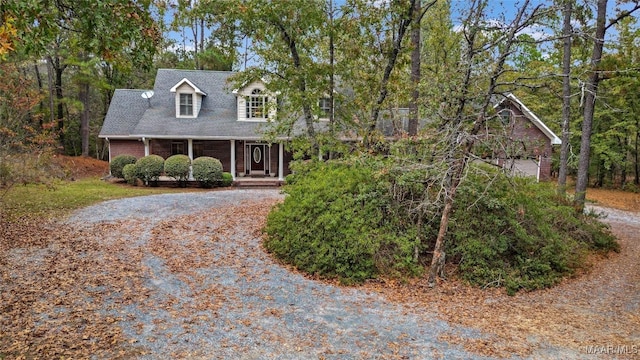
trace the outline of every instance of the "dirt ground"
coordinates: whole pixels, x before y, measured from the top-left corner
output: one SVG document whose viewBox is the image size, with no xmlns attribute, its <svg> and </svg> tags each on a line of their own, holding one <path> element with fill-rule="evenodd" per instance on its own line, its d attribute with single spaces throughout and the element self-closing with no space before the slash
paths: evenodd
<svg viewBox="0 0 640 360">
<path fill-rule="evenodd" d="M 109 172 L 109 162 L 87 157 L 75 157 L 57 154 L 59 155 L 54 155 L 52 159 L 53 163 L 59 166 L 73 178 L 78 179 L 86 177 L 103 176 L 107 175 Z"/>
<path fill-rule="evenodd" d="M 514 296 L 508 296 L 502 289 L 483 289 L 471 288 L 456 280 L 441 281 L 435 290 L 427 288 L 424 278 L 404 284 L 393 282 L 371 283 L 366 286 L 398 302 L 423 304 L 426 308 L 436 308 L 444 321 L 479 329 L 493 335 L 493 340 L 489 341 L 462 338 L 453 333 L 446 339 L 463 345 L 467 350 L 486 356 L 505 357 L 516 355 L 538 358 L 558 358 L 558 354 L 543 350 L 548 345 L 573 349 L 589 358 L 640 358 L 640 261 L 640 195 L 615 190 L 589 189 L 586 196 L 595 212 L 608 214 L 603 221 L 611 226 L 611 230 L 618 239 L 621 249 L 619 253 L 590 257 L 587 270 L 550 289 L 530 292 L 521 292 Z M 595 349 L 595 354 L 588 354 Z"/>
<path fill-rule="evenodd" d="M 453 331 L 440 336 L 440 340 L 464 346 L 465 350 L 480 355 L 498 358 L 515 356 L 552 359 L 561 357 L 554 349 L 563 348 L 571 349 L 587 358 L 640 358 L 640 195 L 611 190 L 589 189 L 586 198 L 611 215 L 604 221 L 610 224 L 621 245 L 621 252 L 589 258 L 589 269 L 550 289 L 507 296 L 504 290 L 470 288 L 451 276 L 449 280 L 440 281 L 435 289 L 428 288 L 423 278 L 407 282 L 389 281 L 373 281 L 362 286 L 363 290 L 380 294 L 389 301 L 414 309 L 422 307 L 438 314 L 441 319 L 450 323 L 480 330 L 490 336 L 471 339 Z M 42 333 L 27 333 L 23 331 L 33 320 L 31 312 L 35 306 L 56 306 L 46 303 L 46 299 L 64 298 L 64 291 L 72 292 L 74 282 L 84 281 L 82 266 L 92 264 L 93 259 L 80 256 L 94 250 L 82 239 L 89 235 L 62 228 L 58 225 L 29 222 L 16 232 L 8 232 L 17 236 L 2 239 L 0 246 L 0 271 L 2 282 L 15 282 L 19 280 L 10 275 L 11 271 L 30 274 L 28 282 L 12 288 L 13 293 L 1 294 L 0 333 L 14 332 L 11 337 L 0 337 L 0 353 L 17 354 L 27 347 L 36 354 L 39 349 L 59 350 L 58 354 L 75 354 L 80 357 L 114 344 L 121 348 L 120 357 L 136 356 L 127 345 L 128 340 L 117 328 L 115 318 L 103 317 L 87 322 L 82 312 L 89 312 L 99 304 L 86 303 L 80 298 L 74 299 L 78 304 L 78 314 L 58 314 L 51 309 L 51 318 L 45 320 L 55 325 L 51 330 L 40 327 Z M 108 172 L 107 163 L 92 159 L 64 157 L 58 160 L 73 167 L 72 175 L 76 177 L 103 175 Z M 112 266 L 118 265 L 122 278 L 113 279 L 97 274 L 92 280 L 97 290 L 107 282 L 125 283 L 140 280 L 130 275 L 137 271 L 128 259 L 113 259 Z M 35 261 L 11 270 L 5 267 L 11 262 L 4 258 L 7 250 L 17 248 L 35 255 Z M 52 245 L 70 257 L 56 259 L 55 266 L 45 266 L 37 260 L 38 249 Z M 70 326 L 79 326 L 104 335 L 106 343 L 99 343 L 89 338 L 74 339 Z M 61 322 L 66 316 L 78 321 L 69 325 Z M 133 299 L 144 294 L 128 294 Z M 588 354 L 594 349 L 598 356 Z M 81 262 L 70 262 L 71 257 Z"/>
</svg>

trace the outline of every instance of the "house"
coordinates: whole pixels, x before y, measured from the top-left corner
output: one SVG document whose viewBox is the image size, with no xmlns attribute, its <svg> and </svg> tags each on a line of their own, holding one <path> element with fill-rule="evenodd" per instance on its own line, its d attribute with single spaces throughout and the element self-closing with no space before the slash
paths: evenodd
<svg viewBox="0 0 640 360">
<path fill-rule="evenodd" d="M 202 156 L 215 157 L 222 162 L 223 170 L 232 174 L 234 180 L 240 177 L 257 177 L 274 178 L 281 182 L 290 171 L 289 166 L 292 156 L 284 147 L 287 137 L 282 137 L 271 143 L 264 141 L 263 131 L 269 120 L 275 116 L 275 95 L 269 92 L 264 81 L 255 81 L 236 89 L 231 89 L 229 80 L 234 72 L 160 69 L 157 73 L 153 90 L 139 90 L 119 89 L 115 91 L 99 136 L 109 143 L 109 160 L 123 153 L 140 157 L 155 153 L 165 158 L 177 154 L 186 154 L 192 159 Z M 534 164 L 536 176 L 541 180 L 549 178 L 551 146 L 560 142 L 556 135 L 514 96 L 510 94 L 496 105 L 496 110 L 505 116 L 511 116 L 513 140 L 535 144 L 527 147 L 527 155 L 536 156 L 529 164 L 520 159 L 519 166 Z M 300 120 L 298 126 L 294 128 L 294 135 L 304 132 L 304 126 Z M 321 111 L 325 110 L 326 105 L 321 99 L 319 105 Z M 380 125 L 383 130 L 389 126 Z"/>
<path fill-rule="evenodd" d="M 502 97 L 494 106 L 499 119 L 502 123 L 503 137 L 509 148 L 507 152 L 498 153 L 496 161 L 501 165 L 512 170 L 515 175 L 535 176 L 538 181 L 551 180 L 551 157 L 553 150 L 553 145 L 561 145 L 561 139 L 551 130 L 528 108 L 514 95 L 510 93 Z"/>
<path fill-rule="evenodd" d="M 232 174 L 233 178 L 246 176 L 259 177 L 274 177 L 281 181 L 290 171 L 291 153 L 284 151 L 284 137 L 276 144 L 263 141 L 262 128 L 274 114 L 275 107 L 270 105 L 275 97 L 270 94 L 262 81 L 256 81 L 236 90 L 230 90 L 228 81 L 234 72 L 160 69 L 157 73 L 153 90 L 129 90 L 119 89 L 115 91 L 99 136 L 107 141 L 109 146 L 109 160 L 123 153 L 141 157 L 154 153 L 165 158 L 177 154 L 186 154 L 192 159 L 202 156 L 215 157 L 222 162 L 223 170 Z"/>
</svg>

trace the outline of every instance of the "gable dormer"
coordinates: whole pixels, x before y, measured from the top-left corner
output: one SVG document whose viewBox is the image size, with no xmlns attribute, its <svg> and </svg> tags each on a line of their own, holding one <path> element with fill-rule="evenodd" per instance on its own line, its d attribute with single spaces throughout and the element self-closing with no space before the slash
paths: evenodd
<svg viewBox="0 0 640 360">
<path fill-rule="evenodd" d="M 269 93 L 263 81 L 255 81 L 239 89 L 234 90 L 233 92 L 236 96 L 237 106 L 237 121 L 253 121 L 264 122 L 274 118 L 276 114 L 275 105 L 275 97 Z"/>
<path fill-rule="evenodd" d="M 177 118 L 196 118 L 198 115 L 201 108 L 203 97 L 207 95 L 186 78 L 184 78 L 169 90 L 170 92 L 175 93 L 175 113 Z"/>
</svg>

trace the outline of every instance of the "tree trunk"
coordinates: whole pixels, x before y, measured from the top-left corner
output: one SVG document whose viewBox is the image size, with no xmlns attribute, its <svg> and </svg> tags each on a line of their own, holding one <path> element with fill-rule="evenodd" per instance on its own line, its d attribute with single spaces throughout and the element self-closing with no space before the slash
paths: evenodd
<svg viewBox="0 0 640 360">
<path fill-rule="evenodd" d="M 395 67 L 400 51 L 402 48 L 402 42 L 405 36 L 406 32 L 414 17 L 413 12 L 415 8 L 415 3 L 421 0 L 411 0 L 409 6 L 407 13 L 405 18 L 401 20 L 395 36 L 395 39 L 384 70 L 380 85 L 380 90 L 376 102 L 372 111 L 368 130 L 363 142 L 366 147 L 370 146 L 370 139 L 377 126 L 377 121 L 383 104 L 388 94 L 388 85 L 392 72 Z"/>
<path fill-rule="evenodd" d="M 83 106 L 82 111 L 80 115 L 81 119 L 80 125 L 81 141 L 81 155 L 87 157 L 89 156 L 90 113 L 90 102 L 89 104 L 90 96 L 90 91 L 89 82 L 83 81 L 79 86 L 79 94 L 78 92 L 79 99 Z"/>
<path fill-rule="evenodd" d="M 565 0 L 564 10 L 563 11 L 564 15 L 563 34 L 563 87 L 562 94 L 563 98 L 562 115 L 562 141 L 560 155 L 560 159 L 558 179 L 558 194 L 564 196 L 566 193 L 566 183 L 568 168 L 568 160 L 570 141 L 570 106 L 571 88 L 570 84 L 571 62 L 571 54 L 572 32 L 571 20 L 572 14 L 572 4 L 573 0 Z"/>
<path fill-rule="evenodd" d="M 503 72 L 505 62 L 515 41 L 518 28 L 528 21 L 521 22 L 530 0 L 525 0 L 518 12 L 511 28 L 502 45 L 501 52 L 496 62 L 487 90 L 483 95 L 483 102 L 481 110 L 466 138 L 460 136 L 465 134 L 459 130 L 463 124 L 466 108 L 468 91 L 471 81 L 472 64 L 477 51 L 474 47 L 478 30 L 475 26 L 471 33 L 466 36 L 466 45 L 468 45 L 464 61 L 466 62 L 465 78 L 463 82 L 463 92 L 457 100 L 458 102 L 452 136 L 449 140 L 449 154 L 445 161 L 450 164 L 447 176 L 447 180 L 444 185 L 445 191 L 445 200 L 432 260 L 429 273 L 428 286 L 435 286 L 437 276 L 442 273 L 445 260 L 444 251 L 445 241 L 449 220 L 455 200 L 457 190 L 462 181 L 463 175 L 468 165 L 468 158 L 473 148 L 477 134 L 485 126 L 487 117 L 487 110 L 490 106 L 492 97 L 495 93 L 498 78 Z M 479 24 L 483 3 L 478 3 L 474 12 L 477 16 L 471 20 L 474 25 Z M 462 145 L 457 143 L 463 141 Z M 461 145 L 461 149 L 456 148 Z"/>
<path fill-rule="evenodd" d="M 55 108 L 54 95 L 53 72 L 53 68 L 50 57 L 47 57 L 47 66 L 48 86 L 49 108 L 49 122 L 53 124 L 55 117 Z"/>
<path fill-rule="evenodd" d="M 418 127 L 419 111 L 418 103 L 419 99 L 419 86 L 421 74 L 421 28 L 420 24 L 421 6 L 421 1 L 419 0 L 414 2 L 414 8 L 413 12 L 415 17 L 412 31 L 411 32 L 411 43 L 413 47 L 411 55 L 411 86 L 413 87 L 409 107 L 410 112 L 409 116 L 408 131 L 409 136 L 416 136 Z"/>
<path fill-rule="evenodd" d="M 638 155 L 638 150 L 640 139 L 640 121 L 636 120 L 636 140 L 635 147 L 636 151 L 634 155 L 635 163 L 635 179 L 633 180 L 634 184 L 639 185 L 640 185 L 640 165 L 638 162 L 640 155 L 639 153 Z"/>
<path fill-rule="evenodd" d="M 313 149 L 317 149 L 317 141 L 315 132 L 313 115 L 311 109 L 310 100 L 307 95 L 306 80 L 301 76 L 305 76 L 298 71 L 297 79 L 294 80 L 298 83 L 298 89 L 303 99 L 302 103 L 303 113 L 307 130 L 307 134 L 312 142 Z M 290 35 L 286 28 L 279 22 L 275 23 L 282 37 L 282 38 L 289 47 L 290 53 L 294 66 L 299 71 L 301 67 L 301 60 L 298 51 L 296 42 Z"/>
<path fill-rule="evenodd" d="M 65 149 L 64 124 L 64 115 L 63 92 L 62 86 L 63 82 L 63 74 L 65 69 L 67 65 L 62 65 L 59 57 L 51 58 L 53 57 L 48 57 L 49 61 L 51 64 L 54 71 L 55 77 L 55 83 L 54 87 L 57 105 L 56 113 L 57 125 L 57 129 L 59 133 L 59 141 L 62 148 Z"/>
<path fill-rule="evenodd" d="M 584 108 L 580 150 L 579 163 L 574 201 L 574 207 L 577 212 L 583 212 L 585 203 L 590 159 L 590 141 L 594 116 L 595 104 L 597 91 L 600 78 L 598 68 L 602 57 L 604 44 L 604 38 L 606 30 L 606 22 L 607 0 L 598 0 L 597 9 L 595 40 L 591 63 L 591 74 L 586 84 L 585 89 Z"/>
<path fill-rule="evenodd" d="M 39 93 L 42 93 L 43 89 L 43 84 L 42 79 L 37 62 L 34 65 L 34 71 L 36 76 L 38 87 Z M 44 112 L 45 107 L 44 103 L 44 99 L 42 98 L 39 103 L 39 110 L 40 114 L 43 114 Z M 38 120 L 38 121 L 40 129 L 42 128 L 43 124 L 43 117 L 39 115 Z"/>
</svg>

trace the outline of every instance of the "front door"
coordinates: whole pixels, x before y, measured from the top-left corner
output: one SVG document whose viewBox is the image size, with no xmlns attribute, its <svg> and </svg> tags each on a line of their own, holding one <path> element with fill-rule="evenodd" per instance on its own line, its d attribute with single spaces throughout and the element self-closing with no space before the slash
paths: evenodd
<svg viewBox="0 0 640 360">
<path fill-rule="evenodd" d="M 269 175 L 268 157 L 268 146 L 264 144 L 250 144 L 247 148 L 248 152 L 247 155 L 249 159 L 249 166 L 248 170 L 249 175 Z"/>
</svg>

